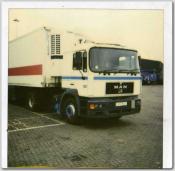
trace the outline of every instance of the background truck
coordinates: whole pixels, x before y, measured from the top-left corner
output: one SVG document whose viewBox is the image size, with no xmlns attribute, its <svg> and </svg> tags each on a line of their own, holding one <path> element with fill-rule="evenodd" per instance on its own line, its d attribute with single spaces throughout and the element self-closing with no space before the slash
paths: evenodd
<svg viewBox="0 0 175 171">
<path fill-rule="evenodd" d="M 163 82 L 163 66 L 162 62 L 154 60 L 145 59 L 141 59 L 140 65 L 142 78 L 142 83 L 145 84 L 154 84 L 152 83 L 157 84 L 155 83 L 162 84 Z"/>
<path fill-rule="evenodd" d="M 9 77 L 9 100 L 21 100 L 26 102 L 27 107 L 31 110 L 35 110 L 40 105 L 48 104 L 54 98 L 56 101 L 58 111 L 64 116 L 66 116 L 69 122 L 76 123 L 80 117 L 112 117 L 119 118 L 124 115 L 138 113 L 141 108 L 141 100 L 139 96 L 141 92 L 141 86 L 142 84 L 138 58 L 136 50 L 126 48 L 117 44 L 98 43 L 86 39 L 81 35 L 68 31 L 62 32 L 44 27 L 16 39 L 9 43 L 9 67 L 8 71 Z"/>
</svg>

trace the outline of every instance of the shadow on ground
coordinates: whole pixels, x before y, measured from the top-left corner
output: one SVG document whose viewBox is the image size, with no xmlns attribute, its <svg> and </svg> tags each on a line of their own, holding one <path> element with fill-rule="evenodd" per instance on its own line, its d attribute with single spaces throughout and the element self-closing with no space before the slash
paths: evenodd
<svg viewBox="0 0 175 171">
<path fill-rule="evenodd" d="M 122 118 L 118 119 L 114 118 L 105 118 L 101 119 L 84 119 L 82 122 L 83 127 L 85 127 L 89 129 L 106 129 L 114 127 L 116 128 L 117 127 L 119 128 L 124 127 L 128 127 L 132 125 L 133 125 L 135 124 L 131 122 Z"/>
<path fill-rule="evenodd" d="M 125 119 L 125 116 L 119 119 L 115 118 L 82 118 L 80 119 L 80 123 L 77 125 L 75 126 L 78 126 L 90 129 L 106 129 L 114 127 L 122 128 L 124 127 L 128 127 L 132 125 L 134 125 L 134 123 L 130 121 Z M 61 115 L 54 112 L 54 108 L 47 105 L 43 106 L 39 107 L 36 112 L 41 114 L 42 115 L 46 115 L 46 116 L 59 121 L 67 122 L 66 118 L 62 116 Z M 27 110 L 24 103 L 20 102 L 11 103 L 11 104 L 16 105 L 23 108 Z M 28 112 L 30 112 L 29 110 Z M 68 124 L 70 124 L 69 122 Z"/>
</svg>

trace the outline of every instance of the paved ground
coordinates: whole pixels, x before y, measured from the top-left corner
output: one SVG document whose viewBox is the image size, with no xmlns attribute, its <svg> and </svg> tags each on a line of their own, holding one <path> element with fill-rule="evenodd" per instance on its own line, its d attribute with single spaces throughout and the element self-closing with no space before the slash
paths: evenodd
<svg viewBox="0 0 175 171">
<path fill-rule="evenodd" d="M 87 120 L 81 125 L 77 126 L 68 124 L 63 120 L 61 120 L 57 114 L 45 112 L 41 112 L 33 113 L 20 106 L 9 104 L 9 122 L 8 145 L 8 167 L 27 167 L 76 168 L 162 168 L 163 118 L 163 87 L 159 85 L 143 87 L 142 110 L 140 114 L 127 116 L 118 121 L 114 120 Z"/>
</svg>

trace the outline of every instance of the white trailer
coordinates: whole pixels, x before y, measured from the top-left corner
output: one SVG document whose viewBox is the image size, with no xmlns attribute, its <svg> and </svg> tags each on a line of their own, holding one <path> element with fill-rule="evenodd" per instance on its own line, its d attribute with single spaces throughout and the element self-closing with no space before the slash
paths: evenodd
<svg viewBox="0 0 175 171">
<path fill-rule="evenodd" d="M 141 100 L 139 96 L 141 92 L 141 76 L 139 66 L 139 59 L 136 50 L 126 48 L 120 45 L 115 44 L 99 43 L 93 42 L 86 39 L 81 35 L 70 32 L 62 32 L 44 27 L 32 32 L 24 36 L 18 38 L 9 43 L 9 100 L 20 99 L 24 101 L 25 100 L 29 109 L 34 110 L 43 102 L 48 103 L 53 97 L 57 98 L 58 109 L 62 115 L 66 116 L 70 122 L 76 122 L 79 117 L 112 117 L 119 118 L 124 115 L 138 113 L 141 108 Z"/>
</svg>

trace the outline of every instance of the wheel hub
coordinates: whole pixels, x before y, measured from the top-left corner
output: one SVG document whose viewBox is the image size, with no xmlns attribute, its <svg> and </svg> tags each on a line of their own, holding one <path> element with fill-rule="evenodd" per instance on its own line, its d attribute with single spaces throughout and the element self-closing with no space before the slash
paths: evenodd
<svg viewBox="0 0 175 171">
<path fill-rule="evenodd" d="M 75 106 L 73 104 L 69 104 L 70 105 L 67 105 L 66 110 L 66 114 L 69 118 L 70 117 L 75 115 Z"/>
<path fill-rule="evenodd" d="M 32 108 L 33 107 L 33 103 L 34 103 L 32 98 L 30 98 L 29 101 L 29 107 Z"/>
</svg>

